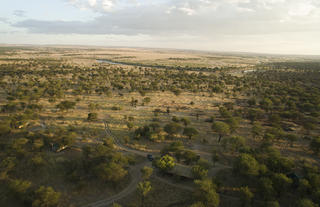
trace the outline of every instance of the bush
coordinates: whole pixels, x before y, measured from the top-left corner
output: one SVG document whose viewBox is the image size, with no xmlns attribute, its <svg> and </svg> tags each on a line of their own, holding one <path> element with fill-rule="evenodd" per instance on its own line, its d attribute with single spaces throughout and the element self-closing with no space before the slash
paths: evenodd
<svg viewBox="0 0 320 207">
<path fill-rule="evenodd" d="M 204 168 L 199 165 L 194 165 L 192 168 L 192 173 L 194 178 L 197 179 L 202 179 L 206 177 L 208 173 L 208 170 Z"/>
<path fill-rule="evenodd" d="M 166 132 L 170 135 L 177 134 L 182 130 L 182 126 L 180 124 L 176 123 L 170 123 L 166 125 L 165 124 L 164 131 Z"/>
<path fill-rule="evenodd" d="M 249 176 L 255 176 L 259 174 L 259 164 L 255 158 L 248 154 L 244 154 L 241 154 L 237 159 L 234 164 L 234 172 L 236 172 L 242 175 Z"/>
<path fill-rule="evenodd" d="M 118 110 L 122 110 L 123 109 L 119 106 L 114 106 L 110 108 L 112 109 L 110 110 L 116 110 L 114 111 Z"/>
<path fill-rule="evenodd" d="M 89 121 L 97 121 L 98 120 L 98 116 L 97 113 L 89 113 L 87 119 Z"/>
<path fill-rule="evenodd" d="M 57 106 L 56 104 L 56 108 L 57 108 L 62 111 L 68 111 L 70 109 L 74 109 L 74 108 L 76 104 L 75 102 L 69 101 L 64 101 L 60 102 Z"/>
</svg>

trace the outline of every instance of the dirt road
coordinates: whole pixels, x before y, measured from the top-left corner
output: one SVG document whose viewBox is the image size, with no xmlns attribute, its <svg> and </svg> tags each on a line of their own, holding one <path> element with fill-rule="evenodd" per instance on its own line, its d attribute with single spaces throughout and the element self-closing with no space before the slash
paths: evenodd
<svg viewBox="0 0 320 207">
<path fill-rule="evenodd" d="M 117 194 L 108 198 L 91 203 L 84 206 L 82 207 L 106 207 L 111 205 L 115 202 L 124 198 L 136 190 L 138 183 L 142 181 L 142 177 L 141 170 L 144 166 L 148 166 L 151 167 L 151 162 L 146 160 L 146 161 L 138 165 L 132 166 L 129 170 L 129 172 L 132 178 L 131 182 L 127 187 Z M 113 139 L 114 143 L 118 149 L 127 152 L 146 157 L 149 153 L 133 149 L 123 145 L 119 140 L 111 131 L 106 121 L 104 121 L 105 129 L 105 133 Z M 154 174 L 153 177 L 158 180 L 167 184 L 184 190 L 191 191 L 193 190 L 192 187 L 179 184 L 173 182 L 160 177 Z M 212 169 L 207 173 L 211 176 L 213 176 L 222 169 L 229 168 L 228 166 L 221 165 L 217 164 L 219 165 Z"/>
<path fill-rule="evenodd" d="M 117 201 L 122 199 L 126 197 L 137 189 L 137 186 L 140 181 L 142 181 L 142 177 L 141 170 L 144 166 L 151 166 L 151 163 L 146 161 L 138 165 L 132 166 L 129 171 L 130 174 L 132 178 L 130 183 L 127 187 L 117 194 L 108 198 L 94 202 L 84 206 L 82 207 L 106 207 L 111 205 Z"/>
</svg>

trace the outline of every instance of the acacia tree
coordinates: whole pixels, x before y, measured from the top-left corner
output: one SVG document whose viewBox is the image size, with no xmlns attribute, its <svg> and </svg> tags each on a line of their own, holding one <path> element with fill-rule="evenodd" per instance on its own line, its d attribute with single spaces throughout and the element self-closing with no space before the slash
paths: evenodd
<svg viewBox="0 0 320 207">
<path fill-rule="evenodd" d="M 155 166 L 159 168 L 159 169 L 163 171 L 167 171 L 171 169 L 175 166 L 175 161 L 173 157 L 169 155 L 165 155 L 161 157 L 162 158 L 156 160 L 155 162 Z"/>
<path fill-rule="evenodd" d="M 23 201 L 24 200 L 25 200 L 27 196 L 27 192 L 30 188 L 32 183 L 29 181 L 17 179 L 14 179 L 9 181 L 9 186 L 8 186 L 10 190 L 11 190 L 15 197 Z"/>
<path fill-rule="evenodd" d="M 195 199 L 199 201 L 205 205 L 203 206 L 210 207 L 218 207 L 220 202 L 219 194 L 216 191 L 217 187 L 216 186 L 212 181 L 211 179 L 205 179 L 203 180 L 195 180 L 195 183 L 197 186 L 195 191 L 194 194 Z"/>
<path fill-rule="evenodd" d="M 98 120 L 98 116 L 97 113 L 89 113 L 87 119 L 89 121 L 97 121 Z"/>
<path fill-rule="evenodd" d="M 263 133 L 263 128 L 259 123 L 255 123 L 252 127 L 251 129 L 251 133 L 253 138 L 258 138 L 262 137 Z"/>
<path fill-rule="evenodd" d="M 229 147 L 233 150 L 231 151 L 238 151 L 241 147 L 245 146 L 245 138 L 241 136 L 233 136 L 227 139 L 225 139 L 225 145 L 231 146 Z"/>
<path fill-rule="evenodd" d="M 189 119 L 184 117 L 185 118 L 181 118 L 180 121 L 185 125 L 183 126 L 188 126 L 190 124 L 190 120 Z"/>
<path fill-rule="evenodd" d="M 291 147 L 293 147 L 294 142 L 295 142 L 299 139 L 297 135 L 293 134 L 286 134 L 285 137 L 289 142 Z"/>
<path fill-rule="evenodd" d="M 143 103 L 147 104 L 150 103 L 151 99 L 150 97 L 146 97 L 143 99 Z"/>
<path fill-rule="evenodd" d="M 183 135 L 188 136 L 190 140 L 191 140 L 193 136 L 200 134 L 199 133 L 195 128 L 191 127 L 186 127 L 185 129 L 184 127 Z"/>
<path fill-rule="evenodd" d="M 318 137 L 313 139 L 310 143 L 310 149 L 316 154 L 318 154 L 320 151 L 320 136 Z"/>
<path fill-rule="evenodd" d="M 206 177 L 208 173 L 208 170 L 203 167 L 199 165 L 194 165 L 192 168 L 192 173 L 194 178 L 197 179 L 202 179 Z"/>
<path fill-rule="evenodd" d="M 164 131 L 166 132 L 170 135 L 178 134 L 182 129 L 182 126 L 180 124 L 176 123 L 170 123 L 166 125 L 165 124 Z"/>
<path fill-rule="evenodd" d="M 253 194 L 248 187 L 249 186 L 244 186 L 246 187 L 241 187 L 240 190 L 240 194 L 241 194 L 240 198 L 242 206 L 245 207 L 251 206 L 252 199 L 254 195 Z"/>
<path fill-rule="evenodd" d="M 217 151 L 215 150 L 213 150 L 212 153 L 212 157 L 211 157 L 213 164 L 213 168 L 215 165 L 219 160 L 219 156 Z"/>
<path fill-rule="evenodd" d="M 297 202 L 297 207 L 319 207 L 319 205 L 318 205 L 313 202 L 312 201 L 312 200 L 305 198 L 302 199 Z"/>
<path fill-rule="evenodd" d="M 58 205 L 61 194 L 62 193 L 57 192 L 56 193 L 52 187 L 48 187 L 42 186 L 37 190 L 35 192 L 35 198 L 32 203 L 32 206 L 35 207 L 54 207 Z"/>
<path fill-rule="evenodd" d="M 144 182 L 140 182 L 139 181 L 138 186 L 137 188 L 141 198 L 141 206 L 143 207 L 144 205 L 144 201 L 147 194 L 151 191 L 152 187 L 150 182 L 148 181 L 142 181 Z"/>
<path fill-rule="evenodd" d="M 201 202 L 197 202 L 193 204 L 189 207 L 207 207 Z"/>
<path fill-rule="evenodd" d="M 0 124 L 0 136 L 9 134 L 11 132 L 10 123 L 9 121 L 1 121 Z"/>
<path fill-rule="evenodd" d="M 115 183 L 120 181 L 121 180 L 126 176 L 128 172 L 119 164 L 114 162 L 110 162 L 112 163 L 101 163 L 100 165 L 96 166 L 94 170 L 97 177 L 101 179 L 102 181 Z"/>
<path fill-rule="evenodd" d="M 134 126 L 132 122 L 127 122 L 127 124 L 126 124 L 129 130 L 131 130 Z"/>
<path fill-rule="evenodd" d="M 259 102 L 261 108 L 265 110 L 267 112 L 272 109 L 273 103 L 269 98 L 264 98 L 261 102 L 260 100 L 260 104 Z"/>
<path fill-rule="evenodd" d="M 153 168 L 146 166 L 145 165 L 142 169 L 141 168 L 142 176 L 144 180 L 149 179 L 153 172 Z"/>
<path fill-rule="evenodd" d="M 273 185 L 273 183 L 271 179 L 266 177 L 263 177 L 259 179 L 259 186 L 258 190 L 259 192 L 265 200 L 269 200 L 273 198 L 275 195 L 275 191 Z"/>
<path fill-rule="evenodd" d="M 242 175 L 248 176 L 249 175 L 255 176 L 259 174 L 259 164 L 255 158 L 249 154 L 243 153 L 237 158 L 234 164 L 234 172 L 236 172 Z"/>
<path fill-rule="evenodd" d="M 218 142 L 220 142 L 223 136 L 224 136 L 230 133 L 230 129 L 229 125 L 223 122 L 217 121 L 218 122 L 214 122 L 212 126 L 213 131 L 214 131 L 219 134 L 219 137 Z"/>
<path fill-rule="evenodd" d="M 61 111 L 67 111 L 71 109 L 75 109 L 74 108 L 76 104 L 75 102 L 69 101 L 63 101 L 59 103 L 56 107 Z"/>
<path fill-rule="evenodd" d="M 226 120 L 226 121 L 229 126 L 231 132 L 234 133 L 239 127 L 240 118 L 238 117 L 231 117 Z"/>
<path fill-rule="evenodd" d="M 289 186 L 292 184 L 292 180 L 289 178 L 284 174 L 280 173 L 275 173 L 272 178 L 274 186 L 274 187 L 276 191 L 279 196 L 288 190 Z"/>
</svg>

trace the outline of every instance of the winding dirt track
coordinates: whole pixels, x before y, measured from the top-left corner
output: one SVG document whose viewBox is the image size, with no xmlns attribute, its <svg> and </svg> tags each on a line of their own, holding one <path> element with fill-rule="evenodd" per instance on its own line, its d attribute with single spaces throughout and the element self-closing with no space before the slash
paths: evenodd
<svg viewBox="0 0 320 207">
<path fill-rule="evenodd" d="M 108 198 L 94 202 L 84 206 L 85 207 L 105 207 L 111 205 L 115 202 L 123 198 L 128 196 L 128 195 L 136 190 L 139 182 L 142 181 L 142 175 L 140 169 L 144 166 L 148 165 L 151 166 L 151 164 L 146 162 L 136 165 L 131 168 L 130 168 L 129 172 L 131 176 L 132 177 L 131 182 L 127 187 L 117 194 Z"/>
<path fill-rule="evenodd" d="M 142 163 L 141 164 L 130 167 L 129 172 L 132 178 L 130 183 L 127 187 L 117 194 L 105 199 L 101 200 L 88 204 L 82 207 L 106 207 L 111 205 L 115 202 L 127 196 L 131 193 L 135 191 L 139 182 L 142 181 L 142 177 L 141 170 L 144 166 L 151 166 L 151 162 L 146 161 Z M 127 152 L 135 154 L 146 157 L 148 153 L 132 149 L 125 146 L 121 144 L 117 137 L 113 135 L 106 121 L 104 121 L 105 129 L 105 133 L 113 139 L 114 143 L 118 149 Z"/>
<path fill-rule="evenodd" d="M 106 207 L 112 205 L 113 203 L 126 197 L 130 194 L 136 190 L 138 183 L 142 181 L 142 177 L 141 170 L 144 166 L 148 166 L 151 167 L 151 162 L 147 161 L 146 161 L 142 163 L 141 164 L 130 167 L 129 172 L 131 176 L 132 177 L 131 182 L 127 187 L 117 194 L 105 199 L 100 200 L 86 205 L 82 207 Z M 105 129 L 105 133 L 109 136 L 112 137 L 114 144 L 120 150 L 131 153 L 146 157 L 149 153 L 129 148 L 123 145 L 119 140 L 111 131 L 109 127 L 107 122 L 104 120 Z M 170 181 L 160 177 L 155 174 L 151 176 L 162 182 L 174 187 L 189 191 L 193 191 L 192 187 L 174 183 Z M 223 169 L 230 168 L 229 166 L 220 165 L 210 170 L 208 174 L 212 176 L 216 175 L 216 173 Z M 231 199 L 235 199 L 234 197 L 228 196 L 227 197 Z M 220 195 L 223 196 L 225 195 Z"/>
</svg>

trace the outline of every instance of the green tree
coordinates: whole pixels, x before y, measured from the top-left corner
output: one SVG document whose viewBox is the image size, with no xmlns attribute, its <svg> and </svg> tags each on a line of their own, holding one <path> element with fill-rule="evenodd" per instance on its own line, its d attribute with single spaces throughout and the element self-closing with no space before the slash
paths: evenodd
<svg viewBox="0 0 320 207">
<path fill-rule="evenodd" d="M 265 206 L 268 207 L 280 207 L 280 205 L 278 201 L 266 201 L 266 202 Z"/>
<path fill-rule="evenodd" d="M 249 176 L 255 176 L 259 174 L 259 164 L 255 158 L 249 154 L 243 153 L 237 158 L 234 164 L 234 172 L 236 172 L 242 175 Z"/>
<path fill-rule="evenodd" d="M 179 89 L 173 89 L 172 92 L 177 96 L 178 96 L 183 92 Z"/>
<path fill-rule="evenodd" d="M 213 131 L 214 131 L 219 134 L 219 138 L 218 142 L 220 142 L 222 137 L 222 136 L 226 135 L 230 133 L 230 129 L 229 125 L 223 122 L 217 121 L 218 122 L 214 122 L 212 126 Z"/>
<path fill-rule="evenodd" d="M 62 129 L 59 133 L 58 131 L 55 138 L 56 142 L 57 143 L 61 146 L 70 146 L 74 143 L 76 136 L 77 136 L 75 132 L 74 132 L 63 130 Z"/>
<path fill-rule="evenodd" d="M 224 107 L 220 107 L 219 110 L 219 112 L 222 118 L 228 118 L 232 117 L 232 115 L 230 111 L 226 108 Z"/>
<path fill-rule="evenodd" d="M 0 136 L 6 135 L 10 133 L 11 132 L 10 123 L 9 121 L 0 121 Z"/>
<path fill-rule="evenodd" d="M 231 117 L 227 119 L 226 122 L 229 126 L 231 132 L 233 133 L 239 128 L 240 118 L 238 117 Z"/>
<path fill-rule="evenodd" d="M 208 173 L 208 170 L 199 165 L 194 165 L 192 168 L 192 174 L 195 179 L 202 179 L 206 177 Z"/>
<path fill-rule="evenodd" d="M 29 141 L 28 139 L 24 138 L 17 138 L 19 139 L 15 139 L 13 142 L 11 147 L 18 153 L 21 154 L 25 154 L 26 152 L 26 147 L 25 147 Z"/>
<path fill-rule="evenodd" d="M 280 195 L 287 191 L 289 187 L 292 183 L 292 180 L 289 178 L 284 174 L 280 173 L 275 173 L 272 178 L 273 182 L 273 185 L 278 195 Z"/>
<path fill-rule="evenodd" d="M 193 204 L 189 207 L 207 207 L 201 202 L 197 202 Z"/>
<path fill-rule="evenodd" d="M 184 150 L 182 156 L 184 160 L 185 158 L 185 162 L 188 166 L 189 165 L 198 161 L 199 160 L 199 156 L 197 154 L 190 150 Z"/>
<path fill-rule="evenodd" d="M 251 129 L 251 133 L 253 138 L 261 138 L 263 134 L 263 128 L 259 123 L 255 123 Z"/>
<path fill-rule="evenodd" d="M 259 179 L 259 189 L 258 189 L 260 193 L 266 201 L 267 200 L 272 199 L 275 195 L 275 191 L 273 187 L 273 183 L 271 179 L 269 178 L 263 177 Z"/>
<path fill-rule="evenodd" d="M 268 112 L 268 111 L 272 109 L 273 103 L 269 98 L 264 98 L 261 102 L 260 100 L 260 104 L 261 108 Z"/>
<path fill-rule="evenodd" d="M 9 188 L 15 196 L 16 197 L 21 200 L 24 200 L 26 197 L 26 193 L 30 188 L 32 183 L 29 181 L 17 179 L 13 179 L 15 180 L 10 180 L 9 184 Z"/>
<path fill-rule="evenodd" d="M 12 170 L 13 170 L 16 164 L 16 162 L 14 161 L 16 161 L 14 157 L 7 157 L 2 160 L 1 159 L 0 166 L 0 180 L 4 180 L 8 178 L 8 173 Z"/>
<path fill-rule="evenodd" d="M 218 194 L 216 191 L 217 188 L 215 184 L 213 184 L 211 179 L 206 179 L 202 180 L 195 180 L 196 188 L 195 192 L 194 190 L 194 195 L 195 199 L 201 202 L 207 207 L 218 207 L 220 202 L 220 199 Z"/>
<path fill-rule="evenodd" d="M 189 124 L 191 123 L 190 120 L 187 118 L 181 118 L 181 120 L 180 120 L 184 125 L 185 126 L 191 125 Z"/>
<path fill-rule="evenodd" d="M 249 106 L 251 107 L 256 105 L 256 99 L 254 98 L 250 98 L 248 101 Z"/>
<path fill-rule="evenodd" d="M 127 122 L 127 126 L 130 131 L 133 127 L 134 126 L 132 122 Z"/>
<path fill-rule="evenodd" d="M 143 99 L 143 103 L 147 104 L 150 103 L 151 99 L 150 97 L 146 97 Z"/>
<path fill-rule="evenodd" d="M 54 191 L 55 190 L 51 187 L 40 186 L 35 192 L 34 201 L 33 199 L 32 206 L 35 207 L 55 207 L 58 205 L 61 194 L 61 193 Z"/>
<path fill-rule="evenodd" d="M 153 168 L 146 166 L 144 166 L 141 170 L 142 176 L 144 180 L 149 179 L 153 172 Z"/>
<path fill-rule="evenodd" d="M 121 181 L 127 174 L 128 173 L 121 165 L 114 162 L 110 162 L 112 163 L 102 163 L 97 166 L 96 166 L 94 170 L 96 175 L 102 180 L 106 182 L 109 182 L 107 181 L 114 183 Z"/>
<path fill-rule="evenodd" d="M 295 143 L 298 139 L 298 136 L 295 134 L 286 134 L 285 137 L 289 142 L 291 147 L 293 147 L 294 141 Z"/>
<path fill-rule="evenodd" d="M 206 169 L 210 169 L 208 168 L 212 167 L 210 162 L 209 161 L 205 159 L 200 157 L 197 162 L 197 166 L 198 165 Z"/>
<path fill-rule="evenodd" d="M 319 137 L 312 139 L 312 142 L 311 140 L 309 147 L 310 145 L 310 149 L 316 154 L 319 154 L 320 150 L 320 136 Z"/>
<path fill-rule="evenodd" d="M 98 109 L 100 109 L 100 105 L 97 103 L 89 103 L 88 107 L 90 111 L 100 110 Z"/>
<path fill-rule="evenodd" d="M 264 114 L 264 111 L 260 109 L 249 109 L 247 114 L 247 118 L 252 122 L 250 123 L 254 123 L 257 120 L 263 118 Z"/>
<path fill-rule="evenodd" d="M 168 133 L 170 135 L 178 134 L 182 129 L 182 126 L 180 124 L 176 123 L 170 123 L 164 126 L 164 131 Z"/>
<path fill-rule="evenodd" d="M 314 203 L 309 199 L 305 198 L 302 199 L 297 202 L 297 207 L 319 207 L 319 205 Z"/>
<path fill-rule="evenodd" d="M 160 170 L 165 171 L 171 170 L 176 164 L 174 158 L 172 156 L 168 155 L 166 155 L 162 156 L 159 160 L 158 158 L 155 162 L 155 166 L 159 168 Z"/>
<path fill-rule="evenodd" d="M 219 156 L 217 151 L 215 150 L 213 150 L 211 160 L 212 158 L 213 166 L 215 166 L 215 165 L 219 160 L 220 157 Z"/>
<path fill-rule="evenodd" d="M 149 181 L 145 181 L 143 182 L 139 182 L 138 185 L 137 189 L 138 189 L 139 194 L 141 198 L 141 205 L 142 207 L 144 206 L 144 202 L 145 198 L 150 191 L 151 191 L 152 187 L 150 182 Z"/>
<path fill-rule="evenodd" d="M 185 129 L 184 127 L 183 135 L 187 136 L 191 140 L 193 136 L 195 136 L 199 134 L 198 130 L 197 130 L 194 128 L 190 127 L 186 127 Z"/>
<path fill-rule="evenodd" d="M 75 102 L 69 101 L 63 101 L 59 103 L 56 107 L 57 108 L 61 111 L 67 111 L 71 109 L 74 109 L 76 104 Z"/>
<path fill-rule="evenodd" d="M 143 97 L 147 94 L 146 93 L 144 90 L 139 90 L 140 95 Z"/>
<path fill-rule="evenodd" d="M 308 180 L 303 178 L 299 180 L 299 183 L 298 190 L 301 195 L 307 195 L 311 190 L 311 186 Z"/>
<path fill-rule="evenodd" d="M 178 122 L 176 123 L 180 122 L 180 120 L 177 116 L 173 116 L 171 120 L 174 122 Z"/>
<path fill-rule="evenodd" d="M 87 119 L 89 121 L 97 121 L 98 120 L 98 116 L 97 113 L 89 113 Z"/>
<path fill-rule="evenodd" d="M 241 203 L 243 207 L 251 206 L 253 196 L 254 196 L 253 194 L 248 187 L 249 186 L 244 186 L 246 187 L 241 187 L 240 190 L 240 197 Z"/>
<path fill-rule="evenodd" d="M 226 140 L 228 146 L 229 145 L 231 147 L 232 151 L 238 151 L 240 148 L 245 146 L 245 141 L 244 137 L 240 136 L 234 136 L 230 137 L 230 138 Z"/>
</svg>

